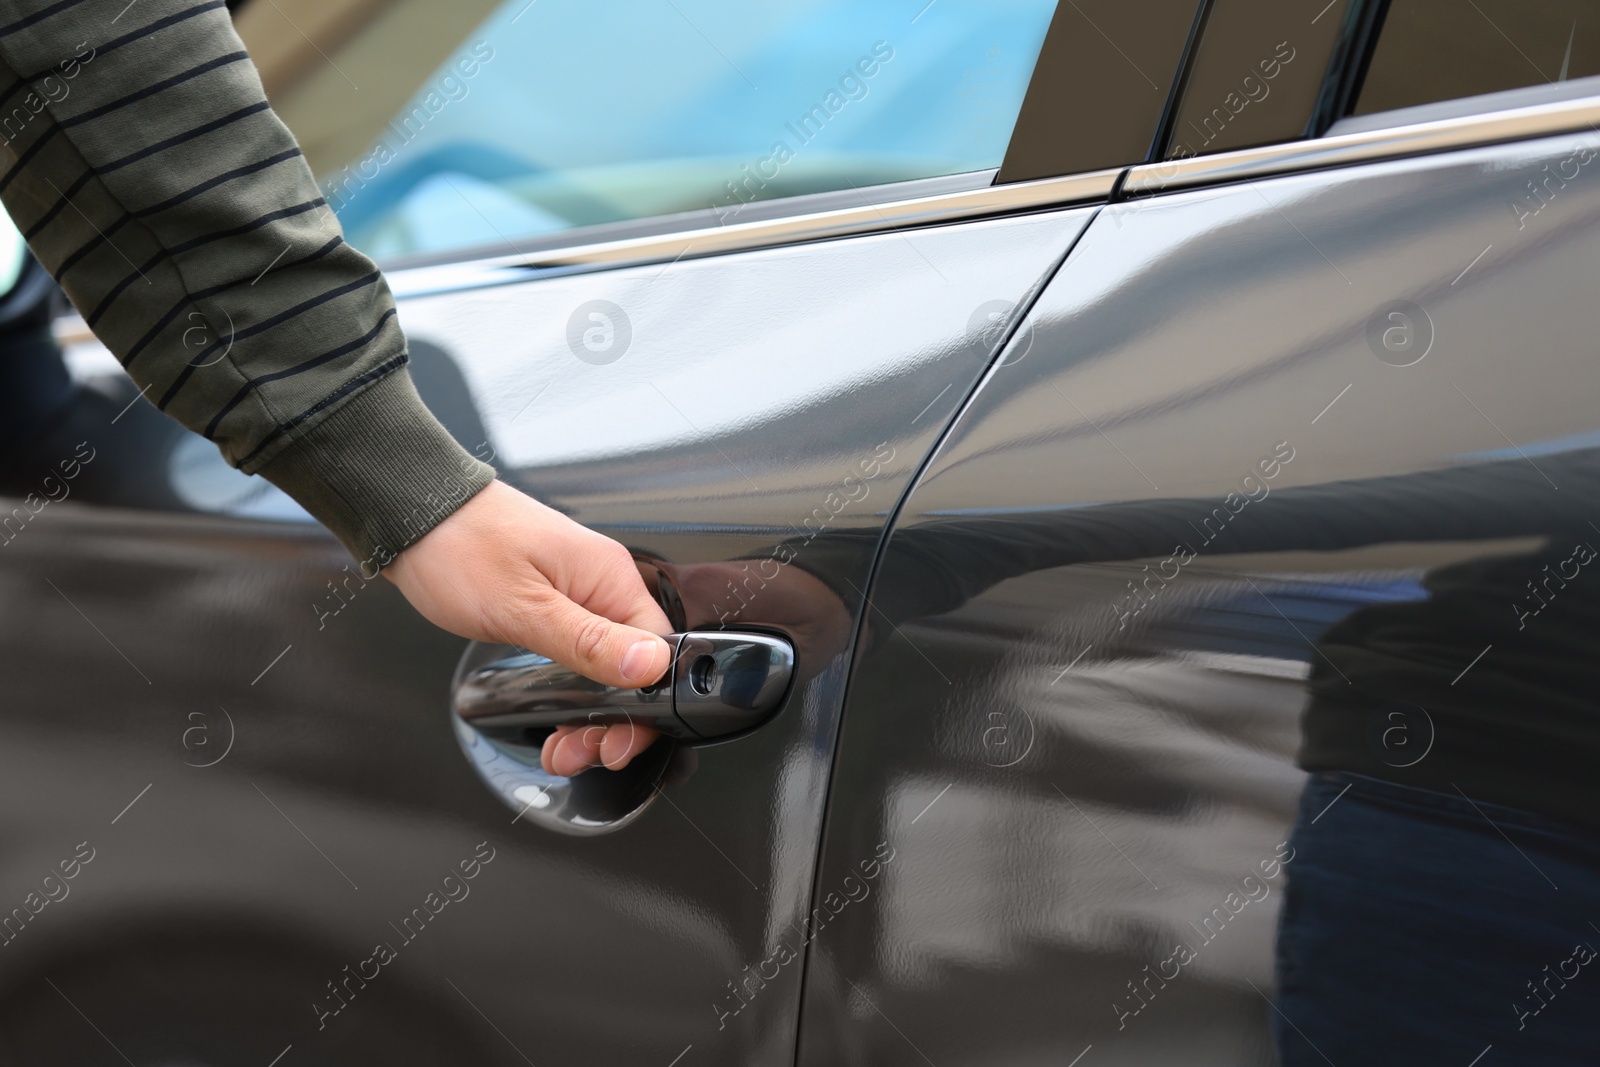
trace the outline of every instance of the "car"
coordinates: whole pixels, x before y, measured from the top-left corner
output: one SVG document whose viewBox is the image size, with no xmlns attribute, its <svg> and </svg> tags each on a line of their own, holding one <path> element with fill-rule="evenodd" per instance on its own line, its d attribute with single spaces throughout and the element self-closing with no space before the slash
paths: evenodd
<svg viewBox="0 0 1600 1067">
<path fill-rule="evenodd" d="M 1580 1005 L 1585 887 L 1540 866 L 1555 825 L 1592 841 L 1594 558 L 1600 304 L 1590 293 L 1600 209 L 1600 31 L 1573 0 L 1295 0 L 1001 0 L 432 4 L 248 2 L 230 6 L 267 86 L 355 243 L 387 269 L 424 399 L 462 444 L 515 485 L 627 545 L 684 642 L 668 688 L 632 695 L 596 688 L 516 649 L 469 644 L 432 627 L 275 488 L 228 468 L 208 442 L 169 430 L 70 311 L 55 320 L 68 365 L 94 402 L 0 507 L 1 725 L 0 1063 L 319 1064 L 1282 1064 L 1419 1061 L 1388 1023 L 1336 1027 L 1332 1001 L 1377 989 L 1397 1011 L 1440 1011 L 1461 981 L 1496 1004 L 1432 1035 L 1440 1063 L 1537 1062 L 1557 1014 Z M 695 698 L 745 713 L 699 732 L 692 716 L 627 769 L 556 778 L 540 769 L 537 745 L 557 718 L 658 714 Z M 1470 877 L 1393 904 L 1420 852 L 1340 853 L 1381 805 L 1442 812 L 1497 853 Z M 1467 899 L 1476 884 L 1529 924 L 1526 972 L 1479 967 Z M 2 320 L 32 323 L 48 293 L 13 241 Z"/>
</svg>

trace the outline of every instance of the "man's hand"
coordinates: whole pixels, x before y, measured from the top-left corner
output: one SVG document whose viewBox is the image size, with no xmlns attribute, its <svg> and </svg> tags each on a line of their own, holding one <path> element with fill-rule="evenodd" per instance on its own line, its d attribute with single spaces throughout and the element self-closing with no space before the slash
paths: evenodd
<svg viewBox="0 0 1600 1067">
<path fill-rule="evenodd" d="M 628 551 L 621 544 L 580 525 L 504 483 L 495 481 L 401 554 L 383 571 L 418 611 L 435 624 L 455 634 L 481 641 L 518 646 L 549 657 L 609 686 L 640 687 L 659 679 L 670 666 L 671 647 L 658 635 L 671 633 L 670 621 L 649 594 Z M 546 772 L 569 777 L 597 764 L 618 770 L 658 738 L 651 727 L 625 725 L 560 727 L 545 743 L 541 760 Z"/>
</svg>

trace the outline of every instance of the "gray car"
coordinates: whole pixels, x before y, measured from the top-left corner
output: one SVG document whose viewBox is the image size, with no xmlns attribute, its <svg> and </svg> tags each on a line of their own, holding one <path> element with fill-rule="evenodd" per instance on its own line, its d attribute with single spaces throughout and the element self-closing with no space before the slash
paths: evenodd
<svg viewBox="0 0 1600 1067">
<path fill-rule="evenodd" d="M 1371 952 L 1374 988 L 1406 958 L 1441 983 L 1411 982 L 1409 1006 L 1426 1015 L 1479 944 L 1444 892 L 1332 921 L 1291 945 L 1295 903 L 1345 871 L 1306 844 L 1364 808 L 1346 778 L 1455 805 L 1502 854 L 1499 907 L 1571 925 L 1571 938 L 1528 948 L 1555 969 L 1591 931 L 1572 909 L 1585 892 L 1545 866 L 1530 813 L 1571 825 L 1587 850 L 1600 816 L 1577 814 L 1600 750 L 1592 540 L 1600 545 L 1597 230 L 1600 225 L 1600 23 L 1577 0 L 1168 0 L 801 2 L 755 8 L 725 0 L 327 4 L 249 0 L 234 17 L 352 239 L 390 272 L 421 393 L 459 440 L 517 486 L 627 545 L 686 643 L 672 684 L 649 694 L 601 691 L 512 649 L 471 646 L 430 626 L 275 489 L 227 468 L 209 443 L 170 432 L 70 314 L 55 323 L 71 369 L 118 417 L 84 424 L 81 493 L 61 473 L 5 502 L 0 531 L 0 843 L 0 1064 L 465 1064 L 822 1065 L 1415 1063 L 1384 1025 L 1331 1027 L 1314 976 L 1347 945 Z M 1537 969 L 1473 975 L 1498 1007 L 1435 1036 L 1438 1063 L 1534 1063 L 1558 1011 L 1580 1009 L 1583 978 L 1552 998 Z M 537 762 L 550 722 L 657 713 L 686 722 L 626 770 L 553 778 Z M 48 299 L 25 265 L 10 276 L 17 302 Z M 763 649 L 750 686 L 733 654 Z"/>
</svg>

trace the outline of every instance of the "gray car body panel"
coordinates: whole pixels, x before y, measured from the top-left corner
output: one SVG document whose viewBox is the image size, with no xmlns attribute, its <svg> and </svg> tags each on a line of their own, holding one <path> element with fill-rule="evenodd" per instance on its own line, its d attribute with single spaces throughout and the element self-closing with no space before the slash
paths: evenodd
<svg viewBox="0 0 1600 1067">
<path fill-rule="evenodd" d="M 59 1021 L 60 1042 L 97 1041 L 43 980 L 51 976 L 136 1061 L 152 1053 L 130 1012 L 231 1018 L 234 1044 L 269 1060 L 292 1042 L 294 1062 L 343 1062 L 410 1033 L 383 1063 L 668 1062 L 692 1043 L 696 1065 L 792 1062 L 801 971 L 793 966 L 748 1009 L 721 1019 L 716 1006 L 776 931 L 805 913 L 858 600 L 825 632 L 794 630 L 803 679 L 771 723 L 745 739 L 696 751 L 699 766 L 623 830 L 584 839 L 559 836 L 503 808 L 474 775 L 451 733 L 448 686 L 463 643 L 420 620 L 383 580 L 365 581 L 328 537 L 306 523 L 91 507 L 68 500 L 35 517 L 0 557 L 0 669 L 7 681 L 0 826 L 9 859 L 0 899 L 22 901 L 39 876 L 84 840 L 98 850 L 65 899 L 32 918 L 0 958 L 8 1018 Z M 1031 301 L 1096 209 L 1078 208 L 403 299 L 424 395 L 469 448 L 495 458 L 505 478 L 640 552 L 680 566 L 765 558 L 781 540 L 807 534 L 802 553 L 840 590 L 865 586 L 880 529 L 940 431 L 985 370 L 997 342 L 983 308 Z M 776 598 L 684 575 L 680 591 L 693 626 L 738 613 L 742 624 L 792 630 Z M 484 841 L 495 858 L 412 939 L 401 926 Z M 262 970 L 259 989 L 226 985 L 222 972 L 250 965 L 262 937 L 306 965 L 292 981 Z M 632 342 L 599 352 L 582 346 L 594 300 L 626 311 Z M 363 986 L 341 985 L 385 941 L 399 957 Z M 143 972 L 128 994 L 95 996 L 91 975 Z M 173 945 L 204 929 L 209 938 L 180 965 Z"/>
<path fill-rule="evenodd" d="M 814 907 L 823 908 L 808 970 L 799 1064 L 1070 1064 L 1270 1064 L 1275 932 L 1287 864 L 1221 933 L 1202 939 L 1197 927 L 1286 842 L 1305 775 L 1296 765 L 1302 709 L 1319 630 L 1364 602 L 1424 596 L 1415 581 L 1430 568 L 1536 544 L 1558 514 L 1584 503 L 1545 485 L 1536 466 L 1596 445 L 1600 392 L 1593 354 L 1600 318 L 1592 290 L 1600 187 L 1580 177 L 1536 201 L 1527 184 L 1596 139 L 1583 134 L 1193 191 L 1111 206 L 1098 215 L 920 478 L 893 530 L 871 596 L 888 621 L 858 655 L 845 712 Z M 1174 580 L 1134 592 L 1173 549 L 1162 514 L 1200 524 L 1223 504 L 1252 508 L 1260 534 L 1243 549 L 1199 553 Z M 1526 500 L 1422 491 L 1436 472 L 1463 479 L 1510 463 L 1529 487 Z M 1350 485 L 1395 478 L 1387 526 L 1336 505 Z M 1387 312 L 1403 301 L 1422 308 L 1411 352 L 1380 351 Z M 1184 938 L 1199 957 L 1145 1001 L 1131 992 Z M 1265 497 L 1244 502 L 1240 482 L 1286 442 L 1292 451 Z M 1528 870 L 1526 908 L 1550 906 L 1551 890 Z M 868 882 L 861 867 L 886 842 L 895 857 Z M 1333 506 L 1304 508 L 1320 492 Z"/>
</svg>

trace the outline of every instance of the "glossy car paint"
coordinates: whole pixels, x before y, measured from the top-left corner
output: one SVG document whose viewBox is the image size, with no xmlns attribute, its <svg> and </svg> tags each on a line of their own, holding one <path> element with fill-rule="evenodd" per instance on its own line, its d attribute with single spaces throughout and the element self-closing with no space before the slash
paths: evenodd
<svg viewBox="0 0 1600 1067">
<path fill-rule="evenodd" d="M 1578 179 L 1534 200 L 1527 183 L 1597 142 L 1589 133 L 1173 194 L 1107 207 L 1096 218 L 918 482 L 894 530 L 871 595 L 884 616 L 859 653 L 846 707 L 816 889 L 799 1058 L 800 1064 L 1271 1064 L 1275 933 L 1287 865 L 1283 851 L 1305 776 L 1295 763 L 1317 635 L 1358 606 L 1423 598 L 1418 579 L 1437 566 L 1528 548 L 1593 502 L 1545 484 L 1542 471 L 1595 447 L 1600 395 L 1592 352 L 1600 311 L 1592 297 L 1600 186 Z M 1268 495 L 1245 502 L 1236 542 L 1200 549 L 1173 580 L 1143 581 L 1220 505 L 1232 512 L 1264 459 L 1277 469 Z M 1251 874 L 1266 888 L 1218 933 L 1198 928 Z M 1200 947 L 1176 980 L 1136 988 L 1182 939 Z M 1462 933 L 1396 914 L 1408 935 L 1435 938 L 1444 960 Z M 1535 912 L 1556 906 L 1556 893 L 1526 868 L 1526 895 L 1513 906 Z M 1517 492 L 1474 495 L 1467 487 L 1489 471 L 1512 473 Z M 1360 480 L 1394 476 L 1386 506 L 1362 509 Z M 1467 1028 L 1441 1057 L 1464 1064 L 1483 1051 Z M 1414 333 L 1381 342 L 1400 301 Z"/>
<path fill-rule="evenodd" d="M 1006 312 L 1036 295 L 1094 211 L 1078 208 L 405 299 L 401 311 L 425 396 L 471 451 L 493 456 L 506 478 L 665 565 L 695 628 L 728 619 L 789 634 L 798 649 L 800 680 L 772 722 L 744 738 L 691 753 L 650 808 L 618 832 L 578 839 L 503 807 L 474 774 L 452 735 L 449 684 L 465 643 L 429 627 L 381 580 L 364 581 L 340 549 L 308 523 L 52 503 L 0 551 L 0 669 L 6 679 L 0 832 L 9 858 L 0 893 L 8 909 L 83 841 L 95 852 L 59 903 L 48 904 L 0 948 L 0 1046 L 18 1062 L 219 1061 L 306 1063 L 667 1063 L 693 1045 L 694 1064 L 791 1063 L 799 1008 L 798 963 L 747 1007 L 723 1008 L 730 986 L 807 907 L 851 636 L 879 531 L 939 432 L 988 366 Z M 778 541 L 808 537 L 798 557 L 850 599 L 831 616 L 809 616 L 757 578 Z M 257 515 L 286 509 L 227 489 L 229 475 L 177 456 L 171 470 L 189 498 Z M 113 450 L 134 415 L 91 444 Z"/>
</svg>

